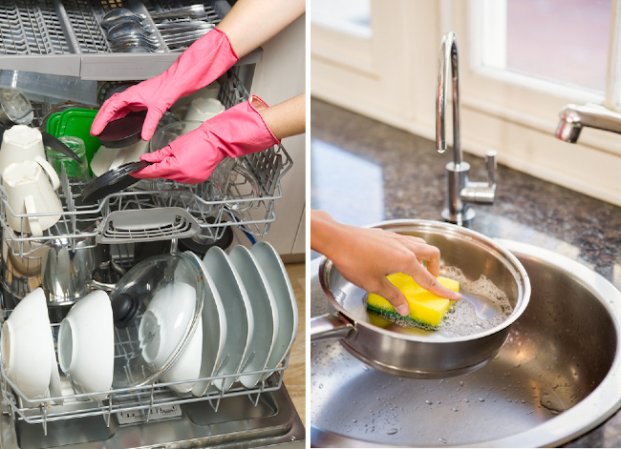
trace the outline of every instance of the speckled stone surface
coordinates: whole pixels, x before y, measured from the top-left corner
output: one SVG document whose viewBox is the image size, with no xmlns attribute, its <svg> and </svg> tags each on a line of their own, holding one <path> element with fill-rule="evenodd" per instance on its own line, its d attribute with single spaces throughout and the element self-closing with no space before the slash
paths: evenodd
<svg viewBox="0 0 621 449">
<path fill-rule="evenodd" d="M 313 100 L 311 108 L 311 203 L 313 208 L 326 210 L 338 220 L 352 224 L 365 225 L 388 219 L 407 218 L 439 219 L 445 200 L 444 166 L 451 156 L 448 150 L 443 156 L 436 153 L 433 142 L 318 100 Z M 497 175 L 498 185 L 495 204 L 491 206 L 474 205 L 477 215 L 471 228 L 488 236 L 522 241 L 563 254 L 593 269 L 621 289 L 621 208 L 612 205 L 499 165 Z M 621 413 L 618 412 L 603 425 L 570 443 L 569 447 L 621 447 Z M 464 159 L 471 164 L 471 179 L 483 181 L 487 177 L 482 159 L 465 153 Z M 324 301 L 320 301 L 315 277 L 311 282 L 311 316 L 324 312 Z"/>
</svg>

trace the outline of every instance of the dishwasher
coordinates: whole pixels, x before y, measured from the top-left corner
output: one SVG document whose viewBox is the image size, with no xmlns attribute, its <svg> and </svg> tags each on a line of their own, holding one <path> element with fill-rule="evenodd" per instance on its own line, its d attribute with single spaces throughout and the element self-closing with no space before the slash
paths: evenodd
<svg viewBox="0 0 621 449">
<path fill-rule="evenodd" d="M 134 448 L 237 447 L 304 447 L 305 430 L 282 381 L 288 360 L 286 356 L 280 365 L 253 388 L 246 388 L 236 383 L 226 392 L 209 390 L 202 396 L 178 395 L 156 381 L 145 385 L 114 389 L 105 400 L 95 401 L 76 391 L 69 380 L 61 375 L 63 405 L 44 399 L 33 405 L 15 391 L 0 363 L 0 448 Z M 20 88 L 29 94 L 34 110 L 34 125 L 44 125 L 44 118 L 57 103 L 76 102 L 94 106 L 122 82 L 145 79 L 164 70 L 189 43 L 160 32 L 159 22 L 172 20 L 179 9 L 200 3 L 169 0 L 47 0 L 41 1 L 13 0 L 0 4 L 0 85 Z M 63 211 L 58 223 L 36 238 L 37 245 L 60 241 L 70 247 L 95 248 L 108 254 L 116 270 L 126 270 L 136 263 L 142 248 L 164 247 L 166 251 L 174 250 L 179 243 L 197 236 L 209 242 L 230 241 L 231 235 L 250 244 L 264 237 L 275 218 L 274 202 L 281 197 L 281 180 L 293 163 L 287 151 L 279 144 L 264 151 L 236 159 L 225 187 L 208 181 L 195 185 L 186 185 L 164 180 L 142 180 L 126 190 L 109 195 L 95 205 L 80 205 L 79 197 L 84 184 L 70 180 L 64 171 L 60 174 Z M 21 297 L 42 279 L 36 278 L 18 279 L 10 274 L 7 254 L 26 259 L 33 250 L 33 236 L 15 233 L 6 222 L 6 194 L 0 186 L 0 217 L 3 243 L 1 321 L 5 320 Z M 141 14 L 149 24 L 158 43 L 150 53 L 114 53 L 100 24 L 105 13 L 120 6 Z M 219 79 L 220 91 L 218 98 L 227 108 L 248 99 L 255 65 L 262 57 L 260 49 L 243 59 Z M 200 2 L 204 11 L 197 20 L 216 25 L 231 7 L 225 0 Z M 47 299 L 53 335 L 57 338 L 59 324 L 71 303 Z M 119 276 L 110 265 L 100 281 L 103 286 Z"/>
</svg>

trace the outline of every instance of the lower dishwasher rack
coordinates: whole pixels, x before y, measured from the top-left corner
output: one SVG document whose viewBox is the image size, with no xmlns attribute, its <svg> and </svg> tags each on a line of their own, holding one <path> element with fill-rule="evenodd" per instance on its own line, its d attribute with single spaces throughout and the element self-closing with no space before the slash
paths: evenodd
<svg viewBox="0 0 621 449">
<path fill-rule="evenodd" d="M 264 394 L 280 390 L 283 386 L 283 375 L 288 363 L 288 357 L 275 369 L 243 373 L 244 375 L 257 374 L 263 379 L 252 388 L 246 388 L 236 381 L 229 390 L 224 392 L 212 387 L 215 382 L 229 378 L 237 378 L 240 374 L 233 374 L 165 383 L 155 382 L 139 386 L 113 389 L 108 391 L 84 394 L 79 392 L 69 378 L 61 374 L 62 396 L 34 400 L 27 398 L 7 376 L 4 366 L 0 358 L 0 390 L 4 399 L 5 412 L 11 413 L 15 420 L 30 424 L 41 424 L 45 435 L 49 423 L 101 416 L 108 427 L 114 414 L 120 424 L 129 424 L 137 422 L 148 422 L 153 419 L 176 417 L 180 405 L 201 402 L 208 405 L 215 413 L 219 411 L 222 401 L 234 397 L 247 397 L 248 405 L 256 407 Z M 210 386 L 205 394 L 197 397 L 191 393 L 179 394 L 172 391 L 168 387 L 175 384 L 186 384 L 190 382 L 209 382 Z M 106 399 L 99 401 L 92 399 L 93 395 L 105 395 Z M 122 352 L 115 348 L 115 358 L 123 357 Z M 57 335 L 58 324 L 52 324 L 53 335 Z M 124 345 L 120 339 L 118 345 Z"/>
<path fill-rule="evenodd" d="M 22 222 L 21 228 L 29 228 L 24 224 L 29 218 L 47 216 L 43 214 L 16 213 L 12 211 L 4 188 L 0 185 L 0 218 L 5 240 L 11 242 L 11 251 L 20 256 L 27 255 L 31 242 L 43 243 L 58 239 L 73 243 L 88 241 L 93 243 L 116 244 L 187 238 L 199 235 L 202 239 L 217 240 L 221 238 L 228 227 L 239 227 L 248 235 L 255 237 L 264 237 L 275 218 L 275 201 L 281 197 L 281 180 L 294 163 L 281 143 L 260 152 L 233 159 L 225 159 L 222 164 L 228 164 L 225 177 L 218 178 L 214 175 L 205 182 L 194 185 L 182 184 L 166 180 L 142 180 L 122 192 L 109 195 L 94 205 L 81 205 L 81 193 L 86 184 L 81 182 L 69 182 L 65 173 L 60 173 L 61 185 L 59 195 L 64 208 L 57 223 L 39 236 L 17 233 L 7 224 L 7 211 Z M 249 93 L 238 77 L 235 70 L 231 70 L 218 80 L 220 84 L 219 100 L 228 108 L 249 98 Z"/>
</svg>

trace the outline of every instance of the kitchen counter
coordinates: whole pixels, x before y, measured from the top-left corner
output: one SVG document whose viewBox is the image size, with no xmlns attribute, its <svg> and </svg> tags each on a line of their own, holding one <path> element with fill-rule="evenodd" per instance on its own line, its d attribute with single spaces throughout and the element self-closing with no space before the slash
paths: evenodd
<svg viewBox="0 0 621 449">
<path fill-rule="evenodd" d="M 336 220 L 357 225 L 366 225 L 389 219 L 409 218 L 438 219 L 444 205 L 446 185 L 444 167 L 451 156 L 448 150 L 443 156 L 436 153 L 433 142 L 318 100 L 312 101 L 311 181 L 311 203 L 313 208 L 328 211 Z M 477 214 L 471 228 L 490 237 L 512 239 L 548 249 L 578 261 L 597 272 L 621 289 L 621 208 L 612 205 L 499 165 L 497 175 L 498 184 L 495 204 L 491 206 L 474 205 Z M 571 447 L 621 447 L 621 413 L 617 412 L 612 418 L 594 430 L 567 445 Z M 475 181 L 487 179 L 483 159 L 466 154 L 464 159 L 472 165 L 471 176 Z M 311 316 L 321 313 L 326 305 L 312 293 Z"/>
</svg>

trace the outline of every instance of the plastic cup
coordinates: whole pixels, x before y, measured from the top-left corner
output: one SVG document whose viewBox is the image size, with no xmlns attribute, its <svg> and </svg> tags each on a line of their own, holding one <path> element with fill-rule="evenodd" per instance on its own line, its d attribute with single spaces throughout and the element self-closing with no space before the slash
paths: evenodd
<svg viewBox="0 0 621 449">
<path fill-rule="evenodd" d="M 62 136 L 58 138 L 68 147 L 72 150 L 80 157 L 82 161 L 78 162 L 66 155 L 50 148 L 47 149 L 47 155 L 49 160 L 57 173 L 62 174 L 63 167 L 70 181 L 84 181 L 90 179 L 89 170 L 84 141 L 81 138 L 72 136 Z"/>
</svg>

